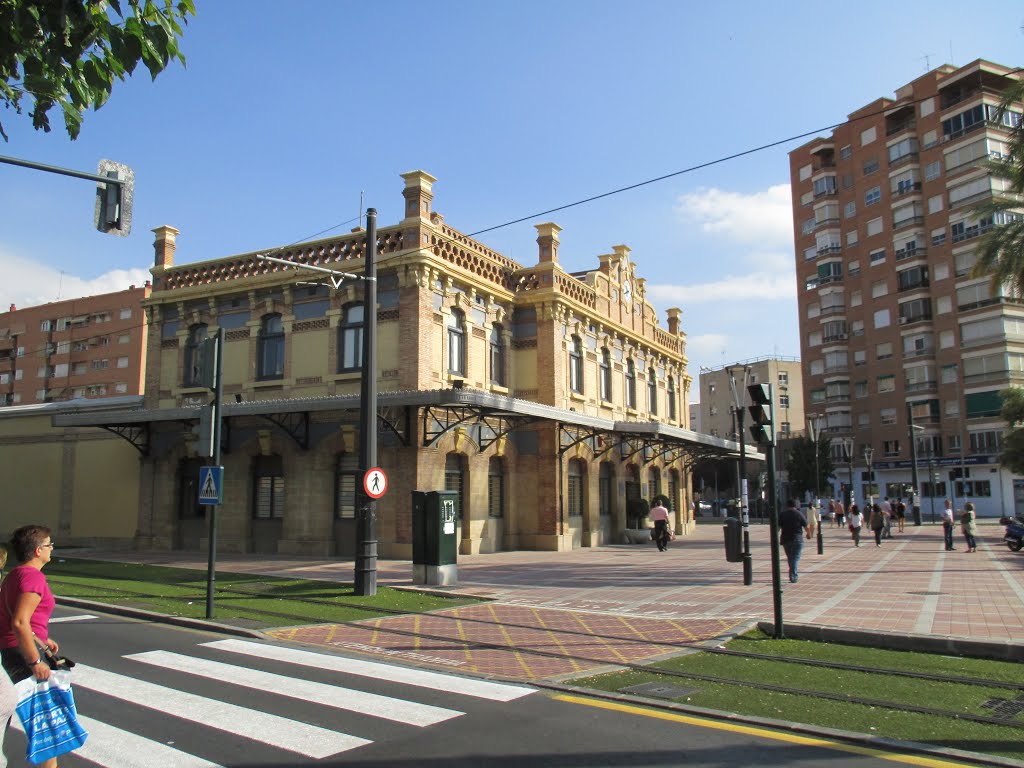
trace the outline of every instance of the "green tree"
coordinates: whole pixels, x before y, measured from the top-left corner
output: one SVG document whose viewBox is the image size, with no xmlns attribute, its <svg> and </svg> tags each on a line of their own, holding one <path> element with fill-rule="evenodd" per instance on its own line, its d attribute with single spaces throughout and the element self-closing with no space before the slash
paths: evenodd
<svg viewBox="0 0 1024 768">
<path fill-rule="evenodd" d="M 1003 448 L 1000 458 L 1000 463 L 1005 467 L 1018 474 L 1024 473 L 1024 389 L 1017 387 L 1011 387 L 1001 391 L 1002 403 L 1001 416 L 1007 422 L 1008 430 L 1003 439 Z"/>
<path fill-rule="evenodd" d="M 973 208 L 973 213 L 979 217 L 1001 223 L 988 231 L 979 243 L 977 261 L 971 273 L 972 277 L 991 276 L 994 295 L 1000 285 L 1007 285 L 1015 295 L 1024 296 L 1024 219 L 1019 213 L 1024 193 L 1024 124 L 1018 123 L 1012 130 L 1007 154 L 1001 158 L 988 160 L 986 166 L 993 178 L 1007 182 L 1007 189 L 994 194 Z M 1024 81 L 1017 81 L 1002 94 L 999 110 L 999 116 L 1012 109 L 1019 114 L 1020 103 L 1024 101 Z"/>
<path fill-rule="evenodd" d="M 99 109 L 109 98 L 115 79 L 124 81 L 142 61 L 154 79 L 174 60 L 186 63 L 177 41 L 189 14 L 195 15 L 194 0 L 0 0 L 0 98 L 5 106 L 21 115 L 23 99 L 31 104 L 29 111 L 35 130 L 51 131 L 48 112 L 59 104 L 68 134 L 72 140 L 78 137 L 86 108 Z M 9 138 L 0 122 L 0 134 L 6 142 Z"/>
<path fill-rule="evenodd" d="M 795 498 L 802 498 L 805 492 L 824 492 L 828 485 L 827 480 L 833 476 L 834 470 L 829 439 L 819 440 L 817 444 L 817 462 L 815 458 L 815 442 L 805 436 L 794 439 L 786 459 L 786 469 L 789 477 L 790 495 Z"/>
</svg>

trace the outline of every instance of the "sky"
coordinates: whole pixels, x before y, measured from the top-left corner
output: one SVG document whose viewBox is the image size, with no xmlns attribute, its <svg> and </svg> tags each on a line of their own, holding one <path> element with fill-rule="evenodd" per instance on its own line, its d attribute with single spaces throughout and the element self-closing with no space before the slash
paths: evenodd
<svg viewBox="0 0 1024 768">
<path fill-rule="evenodd" d="M 126 239 L 98 233 L 92 225 L 95 183 L 0 163 L 0 307 L 24 306 L 123 289 L 146 280 L 153 262 L 152 228 L 167 224 L 179 229 L 176 264 L 201 261 L 348 232 L 357 222 L 361 201 L 377 209 L 379 227 L 402 218 L 401 173 L 421 168 L 436 177 L 434 207 L 455 228 L 478 239 L 525 265 L 537 262 L 536 223 L 552 220 L 562 227 L 559 261 L 568 272 L 598 268 L 598 256 L 626 243 L 664 327 L 666 308 L 681 307 L 690 373 L 757 357 L 800 355 L 787 153 L 856 110 L 945 62 L 961 66 L 980 57 L 1013 67 L 1024 63 L 1024 5 L 996 0 L 974 13 L 961 2 L 863 2 L 844 10 L 816 3 L 559 0 L 476 1 L 200 0 L 181 41 L 188 65 L 173 65 L 154 81 L 143 67 L 115 88 L 108 104 L 86 115 L 80 138 L 69 140 L 58 112 L 51 113 L 52 133 L 36 132 L 27 116 L 0 109 L 9 142 L 0 142 L 0 155 L 93 173 L 102 158 L 130 165 L 136 177 L 132 233 Z M 508 222 L 667 175 L 660 181 L 508 226 Z M 771 148 L 718 162 L 771 143 Z"/>
</svg>

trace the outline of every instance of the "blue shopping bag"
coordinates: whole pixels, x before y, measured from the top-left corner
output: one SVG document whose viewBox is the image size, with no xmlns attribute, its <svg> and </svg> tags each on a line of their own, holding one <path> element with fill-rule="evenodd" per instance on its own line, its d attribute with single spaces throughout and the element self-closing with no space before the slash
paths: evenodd
<svg viewBox="0 0 1024 768">
<path fill-rule="evenodd" d="M 69 671 L 52 671 L 48 681 L 38 681 L 33 676 L 14 685 L 19 696 L 15 710 L 27 737 L 27 759 L 32 763 L 39 763 L 81 747 L 85 742 L 88 734 L 79 723 L 72 690 Z"/>
</svg>

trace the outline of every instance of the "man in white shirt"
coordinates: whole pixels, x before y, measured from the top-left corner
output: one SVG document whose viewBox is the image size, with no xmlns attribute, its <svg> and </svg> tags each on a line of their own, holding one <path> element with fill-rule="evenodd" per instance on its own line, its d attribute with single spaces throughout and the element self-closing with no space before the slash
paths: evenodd
<svg viewBox="0 0 1024 768">
<path fill-rule="evenodd" d="M 954 551 L 953 541 L 954 518 L 951 500 L 947 499 L 945 502 L 945 507 L 942 514 L 942 519 L 945 547 L 945 551 Z"/>
</svg>

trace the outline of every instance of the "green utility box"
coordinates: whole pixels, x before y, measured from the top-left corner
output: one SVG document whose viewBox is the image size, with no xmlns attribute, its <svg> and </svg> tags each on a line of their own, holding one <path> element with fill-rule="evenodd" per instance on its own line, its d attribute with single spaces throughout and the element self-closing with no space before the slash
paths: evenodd
<svg viewBox="0 0 1024 768">
<path fill-rule="evenodd" d="M 454 491 L 412 491 L 413 532 L 413 583 L 440 586 L 451 586 L 457 583 L 457 560 L 458 542 L 457 523 L 459 518 L 458 493 Z"/>
</svg>

